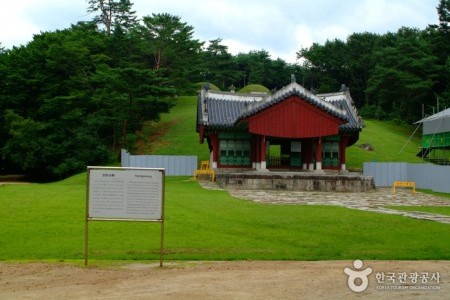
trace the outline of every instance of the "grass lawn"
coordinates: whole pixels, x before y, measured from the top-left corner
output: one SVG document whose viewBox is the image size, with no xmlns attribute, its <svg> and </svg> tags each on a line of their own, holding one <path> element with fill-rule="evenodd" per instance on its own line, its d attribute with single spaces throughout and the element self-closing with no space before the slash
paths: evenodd
<svg viewBox="0 0 450 300">
<path fill-rule="evenodd" d="M 166 194 L 165 260 L 229 260 L 248 259 L 281 260 L 379 259 L 450 259 L 450 225 L 397 216 L 366 212 L 331 206 L 304 206 L 260 204 L 232 198 L 224 191 L 203 190 L 197 183 L 186 177 L 167 177 Z M 57 183 L 0 186 L 0 260 L 20 260 L 51 259 L 63 260 L 82 259 L 84 254 L 85 174 L 81 174 Z M 118 222 L 90 222 L 90 260 L 158 260 L 160 225 L 156 223 Z"/>
</svg>

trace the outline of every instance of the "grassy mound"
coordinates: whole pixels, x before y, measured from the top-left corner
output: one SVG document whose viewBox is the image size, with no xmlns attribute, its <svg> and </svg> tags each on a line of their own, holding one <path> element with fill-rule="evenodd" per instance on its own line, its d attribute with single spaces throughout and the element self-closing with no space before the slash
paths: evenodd
<svg viewBox="0 0 450 300">
<path fill-rule="evenodd" d="M 254 92 L 261 93 L 268 93 L 269 91 L 269 89 L 261 85 L 257 84 L 251 84 L 244 87 L 240 90 L 239 89 L 239 93 L 250 93 Z"/>
<path fill-rule="evenodd" d="M 207 82 L 199 82 L 195 84 L 196 90 L 198 90 L 198 91 L 202 89 Z M 209 86 L 210 89 L 214 91 L 221 91 L 220 88 L 213 84 L 208 82 Z"/>
</svg>

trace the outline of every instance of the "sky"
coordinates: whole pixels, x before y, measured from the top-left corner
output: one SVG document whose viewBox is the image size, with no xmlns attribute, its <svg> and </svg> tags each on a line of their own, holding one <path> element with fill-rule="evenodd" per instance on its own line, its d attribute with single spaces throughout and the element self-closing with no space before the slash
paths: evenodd
<svg viewBox="0 0 450 300">
<path fill-rule="evenodd" d="M 322 44 L 329 40 L 339 39 L 344 41 L 351 33 L 366 32 L 381 34 L 396 31 L 403 26 L 425 29 L 428 24 L 438 24 L 437 6 L 440 0 L 215 0 L 131 0 L 139 17 L 150 15 L 154 13 L 167 13 L 180 17 L 182 22 L 194 27 L 194 38 L 204 42 L 220 38 L 231 54 L 246 53 L 252 50 L 267 50 L 273 59 L 280 58 L 290 63 L 296 63 L 296 52 L 303 48 L 309 47 L 314 43 Z M 0 41 L 5 48 L 24 45 L 31 41 L 35 33 L 67 28 L 79 21 L 89 21 L 95 16 L 86 12 L 89 0 L 0 0 Z"/>
</svg>

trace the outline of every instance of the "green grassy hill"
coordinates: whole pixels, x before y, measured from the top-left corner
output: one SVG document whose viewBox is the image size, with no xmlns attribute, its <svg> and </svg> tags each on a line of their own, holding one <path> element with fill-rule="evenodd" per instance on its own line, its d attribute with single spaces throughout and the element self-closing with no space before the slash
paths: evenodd
<svg viewBox="0 0 450 300">
<path fill-rule="evenodd" d="M 176 106 L 172 108 L 170 113 L 163 114 L 160 122 L 148 122 L 140 135 L 140 139 L 134 152 L 136 154 L 159 154 L 182 155 L 198 155 L 198 161 L 209 159 L 209 151 L 206 142 L 200 145 L 198 134 L 195 130 L 196 122 L 197 96 L 184 96 L 178 98 Z M 409 137 L 415 129 L 410 126 L 402 126 L 389 122 L 370 120 L 365 120 L 366 126 L 361 133 L 359 141 L 353 146 L 348 149 L 347 156 L 347 164 L 349 169 L 362 169 L 363 162 L 369 162 L 373 161 L 384 162 L 414 162 L 419 163 L 422 161 L 414 155 L 419 151 L 420 141 L 420 128 L 416 133 L 412 139 L 408 142 Z M 373 151 L 364 150 L 363 145 L 370 145 Z"/>
<path fill-rule="evenodd" d="M 199 137 L 196 131 L 197 96 L 182 96 L 177 98 L 176 105 L 171 109 L 170 113 L 162 115 L 160 122 L 147 122 L 144 128 L 139 134 L 139 139 L 134 154 L 171 155 L 198 155 L 198 161 L 209 160 L 209 152 L 207 143 L 199 144 Z"/>
<path fill-rule="evenodd" d="M 421 129 L 419 129 L 409 141 L 409 139 L 415 129 L 410 126 L 403 126 L 397 125 L 391 122 L 371 120 L 364 120 L 366 126 L 360 134 L 360 137 L 357 143 L 348 149 L 347 154 L 347 164 L 349 168 L 361 169 L 364 162 L 370 162 L 374 161 L 381 162 L 404 162 L 419 163 L 424 162 L 419 158 L 415 156 L 419 151 L 421 140 Z M 372 151 L 366 150 L 361 146 L 370 145 L 373 149 Z"/>
</svg>

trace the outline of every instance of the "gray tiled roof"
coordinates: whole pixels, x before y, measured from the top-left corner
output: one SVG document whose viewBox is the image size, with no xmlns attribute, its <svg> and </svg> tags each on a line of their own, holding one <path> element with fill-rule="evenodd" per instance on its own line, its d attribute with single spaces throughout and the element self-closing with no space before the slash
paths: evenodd
<svg viewBox="0 0 450 300">
<path fill-rule="evenodd" d="M 347 132 L 351 132 L 360 131 L 365 125 L 362 119 L 358 115 L 352 99 L 348 90 L 338 92 L 334 93 L 318 94 L 317 96 L 327 102 L 345 111 L 347 118 L 348 122 L 340 126 L 340 131 Z"/>
<path fill-rule="evenodd" d="M 198 109 L 197 120 L 198 124 L 204 124 L 213 127 L 233 127 L 235 123 L 241 115 L 245 107 L 251 103 L 260 101 L 268 95 L 256 94 L 248 94 L 232 93 L 216 92 L 209 90 L 208 91 L 202 90 L 202 91 L 198 99 Z"/>
<path fill-rule="evenodd" d="M 222 126 L 230 126 L 234 124 L 239 117 L 246 106 L 247 102 L 243 101 L 217 100 L 219 99 L 209 98 L 211 99 L 207 99 L 208 115 L 209 125 Z"/>
<path fill-rule="evenodd" d="M 356 109 L 353 107 L 351 98 L 348 92 L 344 92 L 329 94 L 315 95 L 296 83 L 292 82 L 272 95 L 228 93 L 202 90 L 198 100 L 198 106 L 197 123 L 206 125 L 209 127 L 233 127 L 241 120 L 280 102 L 293 95 L 298 96 L 315 106 L 325 111 L 334 116 L 347 121 L 347 123 L 340 126 L 340 131 L 351 132 L 360 131 L 364 125 L 361 120 L 357 115 Z"/>
<path fill-rule="evenodd" d="M 356 116 L 356 119 L 353 115 L 350 107 L 345 99 L 340 99 L 342 100 L 334 100 L 329 102 L 332 103 L 332 104 L 346 111 L 347 113 L 348 118 L 348 122 L 346 124 L 340 125 L 339 130 L 345 132 L 352 132 L 361 130 L 365 125 L 360 117 Z"/>
</svg>

